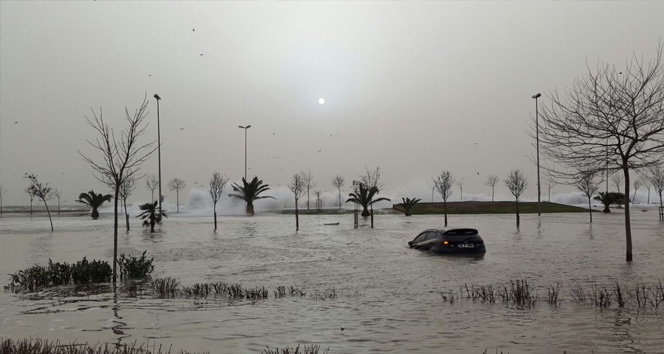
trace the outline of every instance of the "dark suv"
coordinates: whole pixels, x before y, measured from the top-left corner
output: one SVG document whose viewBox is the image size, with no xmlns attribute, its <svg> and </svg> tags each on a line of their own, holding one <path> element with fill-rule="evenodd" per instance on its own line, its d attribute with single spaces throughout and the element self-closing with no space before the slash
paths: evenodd
<svg viewBox="0 0 664 354">
<path fill-rule="evenodd" d="M 484 253 L 486 250 L 482 237 L 478 234 L 478 230 L 470 228 L 456 228 L 454 229 L 431 229 L 423 231 L 413 240 L 408 243 L 411 248 L 423 250 L 429 250 L 440 253 Z"/>
</svg>

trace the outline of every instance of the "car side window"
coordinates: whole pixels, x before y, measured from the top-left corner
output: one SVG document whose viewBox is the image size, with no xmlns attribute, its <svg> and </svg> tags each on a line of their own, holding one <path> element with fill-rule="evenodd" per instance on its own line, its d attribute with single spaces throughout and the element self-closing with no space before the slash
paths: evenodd
<svg viewBox="0 0 664 354">
<path fill-rule="evenodd" d="M 433 231 L 431 231 L 427 233 L 426 240 L 428 240 L 435 239 L 437 235 L 437 232 Z"/>
<path fill-rule="evenodd" d="M 423 232 L 415 238 L 413 242 L 416 243 L 421 242 L 425 240 L 428 234 L 427 232 Z"/>
</svg>

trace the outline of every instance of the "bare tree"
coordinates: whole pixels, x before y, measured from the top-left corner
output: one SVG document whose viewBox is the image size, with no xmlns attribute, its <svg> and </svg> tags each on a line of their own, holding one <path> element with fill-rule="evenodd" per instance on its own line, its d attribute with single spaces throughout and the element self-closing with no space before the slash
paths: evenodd
<svg viewBox="0 0 664 354">
<path fill-rule="evenodd" d="M 519 227 L 520 225 L 519 202 L 519 198 L 528 186 L 528 182 L 523 174 L 523 172 L 517 169 L 518 170 L 511 170 L 508 175 L 504 182 L 509 190 L 515 198 L 516 204 L 516 226 Z"/>
<path fill-rule="evenodd" d="M 660 207 L 664 207 L 664 203 L 662 201 L 662 194 L 664 191 L 664 170 L 658 167 L 654 167 L 650 169 L 650 181 L 654 189 L 657 193 L 659 197 L 660 201 Z"/>
<path fill-rule="evenodd" d="M 311 209 L 310 208 L 310 190 L 315 187 L 316 187 L 316 183 L 314 181 L 314 176 L 310 170 L 306 171 L 308 172 L 300 172 L 301 175 L 303 179 L 303 183 L 304 183 L 307 195 L 307 210 Z"/>
<path fill-rule="evenodd" d="M 307 173 L 301 172 L 293 175 L 291 181 L 288 185 L 288 188 L 294 193 L 295 203 L 296 228 L 296 231 L 299 231 L 299 211 L 298 204 L 299 200 L 303 195 L 307 185 L 306 186 Z"/>
<path fill-rule="evenodd" d="M 127 208 L 127 199 L 131 194 L 135 187 L 135 183 L 136 179 L 132 173 L 132 176 L 123 181 L 120 187 L 119 195 L 122 200 L 124 208 L 126 223 L 126 230 L 130 232 L 129 214 Z"/>
<path fill-rule="evenodd" d="M 341 188 L 344 186 L 345 182 L 345 178 L 339 175 L 338 175 L 334 177 L 332 181 L 334 188 L 335 186 L 338 190 L 339 196 L 338 202 L 339 200 L 339 209 L 341 209 Z"/>
<path fill-rule="evenodd" d="M 494 202 L 495 188 L 498 183 L 499 179 L 498 175 L 489 175 L 485 181 L 485 183 L 486 185 L 491 187 L 492 189 L 492 202 Z"/>
<path fill-rule="evenodd" d="M 366 172 L 365 174 L 360 176 L 361 180 L 360 182 L 367 188 L 377 187 L 379 193 L 384 187 L 384 185 L 381 181 L 381 176 L 380 167 L 376 167 L 376 169 L 372 171 L 365 166 Z"/>
<path fill-rule="evenodd" d="M 34 192 L 34 190 L 32 190 L 28 187 L 25 187 L 27 188 L 23 191 L 27 194 L 28 194 L 30 202 L 30 214 L 32 217 L 33 213 L 33 202 L 35 197 Z"/>
<path fill-rule="evenodd" d="M 624 180 L 624 175 L 623 175 L 619 173 L 616 173 L 612 175 L 611 180 L 616 187 L 616 188 L 619 193 L 621 189 L 620 187 L 622 183 Z M 629 186 L 626 186 L 626 190 L 628 196 L 629 192 Z"/>
<path fill-rule="evenodd" d="M 213 202 L 214 222 L 214 231 L 218 230 L 217 229 L 217 220 L 216 205 L 223 195 L 224 190 L 228 181 L 228 178 L 224 176 L 217 172 L 214 172 L 212 177 L 209 183 L 209 193 L 211 197 Z"/>
<path fill-rule="evenodd" d="M 175 190 L 176 192 L 176 212 L 179 213 L 179 191 L 185 188 L 186 188 L 186 183 L 184 180 L 177 178 L 173 178 L 169 183 L 169 188 L 171 191 Z"/>
<path fill-rule="evenodd" d="M 151 148 L 154 142 L 141 144 L 137 141 L 145 131 L 147 126 L 144 122 L 148 113 L 147 109 L 148 103 L 146 94 L 140 107 L 131 116 L 127 107 L 125 107 L 125 116 L 127 128 L 122 130 L 118 139 L 104 120 L 101 107 L 98 114 L 92 108 L 92 118 L 86 117 L 86 122 L 100 135 L 94 141 L 86 140 L 102 157 L 97 160 L 80 152 L 79 153 L 92 168 L 97 179 L 106 184 L 114 190 L 114 239 L 113 262 L 113 284 L 117 278 L 117 271 L 118 213 L 119 196 L 122 183 L 128 179 L 132 178 L 141 164 L 154 152 L 156 148 Z"/>
<path fill-rule="evenodd" d="M 559 184 L 558 183 L 554 175 L 555 174 L 550 171 L 554 171 L 555 167 L 554 165 L 554 169 L 548 170 L 550 169 L 545 169 L 546 177 L 545 177 L 548 184 L 548 202 L 551 202 L 551 192 L 552 188 Z"/>
<path fill-rule="evenodd" d="M 154 193 L 155 191 L 158 187 L 159 181 L 157 177 L 153 174 L 145 177 L 147 189 L 151 191 L 151 202 L 154 202 Z"/>
<path fill-rule="evenodd" d="M 652 185 L 651 184 L 647 176 L 643 174 L 639 176 L 639 178 L 644 187 L 647 189 L 647 204 L 650 204 L 650 194 Z"/>
<path fill-rule="evenodd" d="M 61 215 L 60 205 L 61 193 L 62 192 L 57 189 L 54 189 L 52 192 L 52 194 L 55 198 L 56 196 L 58 207 L 58 215 Z"/>
<path fill-rule="evenodd" d="M 640 180 L 638 179 L 633 182 L 633 184 L 634 192 L 632 200 L 632 203 L 635 203 L 636 201 L 636 194 L 638 190 L 641 186 L 642 185 Z"/>
<path fill-rule="evenodd" d="M 647 62 L 635 55 L 626 62 L 624 69 L 620 70 L 613 64 L 600 63 L 594 72 L 589 68 L 587 74 L 576 79 L 572 88 L 567 90 L 562 98 L 556 93 L 550 93 L 551 104 L 543 109 L 540 139 L 544 153 L 554 161 L 563 163 L 573 171 L 600 171 L 604 169 L 623 172 L 625 185 L 624 189 L 626 248 L 626 261 L 633 261 L 629 201 L 630 169 L 636 170 L 651 167 L 660 164 L 664 159 L 664 78 L 664 66 L 662 62 L 662 48 L 660 44 L 654 58 Z"/>
<path fill-rule="evenodd" d="M 448 199 L 452 193 L 452 188 L 455 181 L 452 175 L 449 171 L 443 171 L 441 174 L 432 179 L 438 192 L 441 196 L 443 200 L 444 212 L 444 226 L 447 227 L 448 221 L 447 216 L 446 203 Z"/>
<path fill-rule="evenodd" d="M 30 185 L 28 186 L 28 190 L 30 190 L 30 194 L 37 197 L 42 200 L 46 208 L 48 214 L 51 227 L 52 231 L 54 231 L 51 215 L 46 201 L 52 197 L 52 190 L 47 183 L 43 183 L 39 182 L 37 176 L 33 174 L 28 174 L 26 173 L 24 178 L 26 178 L 30 181 Z"/>
<path fill-rule="evenodd" d="M 589 215 L 590 219 L 590 223 L 592 223 L 592 213 L 591 200 L 592 196 L 596 193 L 599 188 L 599 182 L 595 181 L 596 176 L 596 172 L 591 173 L 580 174 L 581 178 L 577 181 L 576 186 L 588 199 Z"/>
<path fill-rule="evenodd" d="M 0 185 L 0 216 L 3 215 L 2 202 L 3 197 L 6 195 L 7 191 L 7 190 L 4 186 Z"/>
</svg>

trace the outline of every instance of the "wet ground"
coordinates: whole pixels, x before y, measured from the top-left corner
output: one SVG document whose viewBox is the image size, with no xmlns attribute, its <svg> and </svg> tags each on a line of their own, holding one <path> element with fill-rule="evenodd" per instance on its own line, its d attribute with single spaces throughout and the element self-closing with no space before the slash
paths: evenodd
<svg viewBox="0 0 664 354">
<path fill-rule="evenodd" d="M 253 217 L 221 217 L 218 232 L 213 232 L 212 217 L 172 214 L 157 233 L 151 234 L 132 219 L 134 229 L 119 236 L 120 253 L 139 256 L 144 249 L 155 261 L 154 277 L 177 277 L 183 285 L 205 282 L 241 283 L 246 287 L 266 287 L 271 293 L 269 299 L 230 301 L 224 298 L 193 299 L 189 298 L 164 299 L 122 290 L 115 292 L 108 285 L 91 289 L 55 289 L 32 295 L 0 293 L 0 335 L 13 338 L 32 336 L 63 341 L 123 343 L 150 340 L 178 349 L 219 353 L 259 352 L 268 344 L 271 348 L 316 343 L 334 353 L 436 353 L 440 352 L 481 353 L 486 349 L 515 353 L 567 353 L 663 352 L 664 304 L 659 308 L 613 305 L 604 309 L 573 301 L 570 292 L 575 286 L 610 286 L 615 279 L 624 284 L 664 280 L 664 224 L 659 223 L 654 209 L 647 212 L 633 211 L 634 263 L 625 263 L 624 215 L 595 213 L 592 227 L 586 214 L 523 215 L 518 231 L 513 215 L 450 215 L 450 225 L 479 228 L 489 251 L 482 257 L 448 257 L 409 249 L 406 243 L 422 229 L 442 227 L 442 216 L 378 215 L 373 230 L 364 222 L 358 230 L 352 227 L 352 215 L 301 216 L 299 233 L 295 233 L 294 215 L 261 214 Z M 54 218 L 55 233 L 50 232 L 47 218 L 3 217 L 0 221 L 0 274 L 12 273 L 36 263 L 45 264 L 48 260 L 74 262 L 83 258 L 112 258 L 112 221 L 107 214 L 96 222 L 86 217 Z M 457 291 L 461 285 L 501 285 L 515 279 L 526 279 L 544 296 L 546 287 L 560 282 L 561 305 L 553 308 L 541 300 L 532 308 L 459 299 L 452 303 L 444 300 L 440 292 Z M 280 285 L 304 289 L 308 296 L 274 298 L 272 291 Z M 317 295 L 333 292 L 338 296 L 324 299 Z M 338 226 L 323 225 L 338 222 Z"/>
</svg>

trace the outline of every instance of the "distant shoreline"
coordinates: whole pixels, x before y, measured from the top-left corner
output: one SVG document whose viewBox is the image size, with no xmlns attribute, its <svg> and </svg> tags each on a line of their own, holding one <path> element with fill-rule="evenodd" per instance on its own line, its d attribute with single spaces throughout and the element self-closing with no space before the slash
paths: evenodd
<svg viewBox="0 0 664 354">
<path fill-rule="evenodd" d="M 516 211 L 516 203 L 513 201 L 455 201 L 453 202 L 447 202 L 447 214 L 514 214 Z M 589 209 L 581 207 L 549 202 L 541 202 L 541 213 L 568 213 L 589 212 Z M 444 206 L 443 202 L 427 203 L 420 202 L 411 209 L 411 215 L 444 214 Z M 538 202 L 519 202 L 519 214 L 527 214 L 538 213 Z M 393 204 L 393 209 L 399 212 L 405 212 L 403 208 L 398 204 Z M 590 209 L 594 212 L 598 211 Z"/>
</svg>

